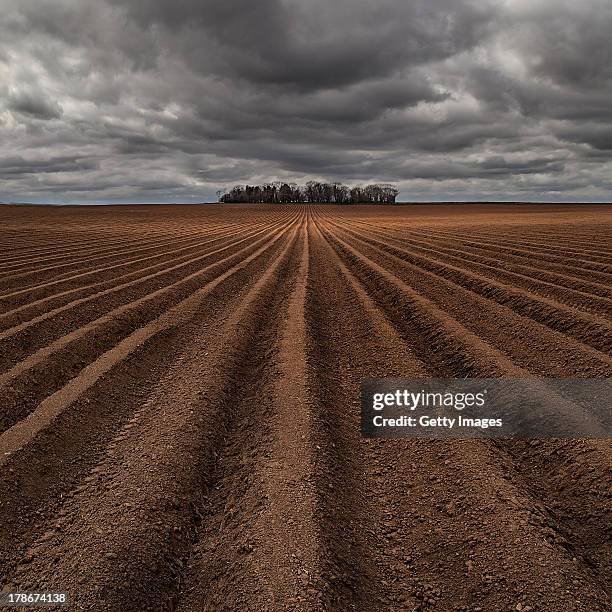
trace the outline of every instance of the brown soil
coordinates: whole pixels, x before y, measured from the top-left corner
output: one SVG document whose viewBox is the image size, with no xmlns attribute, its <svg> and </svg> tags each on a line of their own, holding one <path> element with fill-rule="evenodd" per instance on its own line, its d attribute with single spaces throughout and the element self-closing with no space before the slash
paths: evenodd
<svg viewBox="0 0 612 612">
<path fill-rule="evenodd" d="M 587 377 L 612 376 L 612 207 L 581 205 L 427 205 L 376 207 L 210 205 L 206 206 L 0 207 L 0 587 L 5 590 L 68 590 L 75 610 L 381 610 L 594 612 L 612 609 L 612 553 L 609 536 L 612 489 L 612 454 L 609 440 L 488 441 L 363 440 L 359 428 L 359 384 L 365 377 Z"/>
</svg>

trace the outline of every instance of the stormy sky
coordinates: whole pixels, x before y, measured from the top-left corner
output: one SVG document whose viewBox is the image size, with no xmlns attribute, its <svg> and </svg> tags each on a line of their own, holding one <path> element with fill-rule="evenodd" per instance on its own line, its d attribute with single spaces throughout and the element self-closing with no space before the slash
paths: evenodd
<svg viewBox="0 0 612 612">
<path fill-rule="evenodd" d="M 612 1 L 603 0 L 0 0 L 0 201 L 69 202 L 116 202 L 204 201 L 214 199 L 216 190 L 239 183 L 285 180 L 334 179 L 348 183 L 393 182 L 401 189 L 400 200 L 612 200 Z"/>
</svg>

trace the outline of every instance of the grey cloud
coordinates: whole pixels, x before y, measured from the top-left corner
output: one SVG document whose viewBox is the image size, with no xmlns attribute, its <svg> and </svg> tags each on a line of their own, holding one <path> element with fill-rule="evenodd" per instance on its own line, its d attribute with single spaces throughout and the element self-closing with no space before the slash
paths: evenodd
<svg viewBox="0 0 612 612">
<path fill-rule="evenodd" d="M 7 96 L 6 107 L 10 110 L 31 117 L 43 120 L 58 119 L 62 116 L 62 108 L 58 102 L 50 99 L 40 92 L 24 91 L 16 93 L 12 93 Z"/>
<path fill-rule="evenodd" d="M 68 157 L 62 157 L 28 160 L 21 157 L 0 158 L 0 175 L 6 178 L 11 176 L 28 175 L 43 173 L 77 172 L 85 170 L 91 170 L 97 167 L 97 163 L 91 160 L 75 159 Z"/>
<path fill-rule="evenodd" d="M 612 42 L 609 29 L 612 25 L 612 5 L 606 0 L 591 0 L 585 3 L 559 2 L 545 2 L 539 7 L 535 3 L 530 15 L 531 19 L 529 23 L 521 22 L 523 32 L 521 39 L 523 52 L 532 55 L 531 70 L 538 76 L 549 79 L 562 86 L 598 89 L 604 82 L 609 84 L 612 77 Z"/>
<path fill-rule="evenodd" d="M 578 127 L 573 125 L 559 128 L 558 133 L 560 137 L 578 143 L 586 143 L 598 151 L 612 151 L 612 125 L 588 124 Z"/>
<path fill-rule="evenodd" d="M 356 181 L 377 180 L 400 183 L 403 198 L 500 197 L 609 199 L 612 164 L 612 5 L 606 0 L 527 2 L 523 0 L 334 0 L 173 0 L 101 0 L 95 3 L 76 0 L 3 0 L 3 19 L 0 23 L 0 179 L 3 199 L 126 200 L 145 201 L 150 198 L 196 201 L 213 196 L 217 188 L 236 182 L 321 178 Z"/>
<path fill-rule="evenodd" d="M 484 1 L 477 3 L 461 0 L 418 0 L 408 3 L 395 0 L 379 0 L 375 3 L 350 0 L 337 0 L 332 3 L 322 0 L 265 0 L 255 3 L 248 0 L 230 0 L 221 3 L 215 0 L 185 0 L 171 3 L 140 0 L 114 0 L 114 4 L 128 11 L 143 27 L 156 28 L 168 46 L 179 52 L 194 69 L 226 77 L 231 76 L 270 86 L 296 87 L 303 91 L 354 83 L 365 79 L 393 74 L 396 70 L 430 61 L 443 59 L 473 46 L 484 36 L 495 15 L 494 3 Z"/>
</svg>

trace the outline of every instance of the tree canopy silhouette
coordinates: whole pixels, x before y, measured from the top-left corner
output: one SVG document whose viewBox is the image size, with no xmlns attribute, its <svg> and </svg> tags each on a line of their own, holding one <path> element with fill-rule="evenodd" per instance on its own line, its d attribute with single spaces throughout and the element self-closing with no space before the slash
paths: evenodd
<svg viewBox="0 0 612 612">
<path fill-rule="evenodd" d="M 238 185 L 227 191 L 218 192 L 219 202 L 228 203 L 318 203 L 352 204 L 394 204 L 399 191 L 395 186 L 388 184 L 370 184 L 363 186 L 349 187 L 338 182 L 328 183 L 310 181 L 301 187 L 295 183 L 273 182 L 260 185 Z"/>
</svg>

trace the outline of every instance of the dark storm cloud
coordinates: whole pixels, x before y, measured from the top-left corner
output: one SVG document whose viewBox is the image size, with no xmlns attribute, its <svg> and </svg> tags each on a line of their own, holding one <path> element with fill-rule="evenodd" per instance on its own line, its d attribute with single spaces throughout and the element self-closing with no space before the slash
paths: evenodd
<svg viewBox="0 0 612 612">
<path fill-rule="evenodd" d="M 7 95 L 7 108 L 12 111 L 32 117 L 46 120 L 60 118 L 62 110 L 58 103 L 45 97 L 44 94 L 24 91 L 14 94 Z"/>
<path fill-rule="evenodd" d="M 578 143 L 585 143 L 589 145 L 594 149 L 598 151 L 612 151 L 612 125 L 590 124 L 585 125 L 564 127 L 559 129 L 558 132 L 564 139 Z"/>
<path fill-rule="evenodd" d="M 78 172 L 85 170 L 91 170 L 97 168 L 97 163 L 91 160 L 81 160 L 70 157 L 64 157 L 28 160 L 19 157 L 0 159 L 0 177 L 8 178 L 23 175 L 28 175 L 42 173 Z"/>
<path fill-rule="evenodd" d="M 177 50 L 194 70 L 226 77 L 230 75 L 254 83 L 298 88 L 303 91 L 354 83 L 368 78 L 391 74 L 399 68 L 448 57 L 474 45 L 494 12 L 485 4 L 461 3 L 460 10 L 454 10 L 451 0 L 419 0 L 407 3 L 394 0 L 379 0 L 375 3 L 350 0 L 336 0 L 330 3 L 325 0 L 262 0 L 256 3 L 249 0 L 181 0 L 172 3 L 141 0 L 114 0 L 115 4 L 124 8 L 144 27 L 166 30 L 167 41 Z"/>
<path fill-rule="evenodd" d="M 612 148 L 612 4 L 607 0 L 540 0 L 334 0 L 99 0 L 0 0 L 0 200 L 200 200 L 212 197 L 218 188 L 236 182 L 321 178 L 353 182 L 375 180 L 398 182 L 404 198 L 450 198 L 609 199 Z"/>
</svg>

